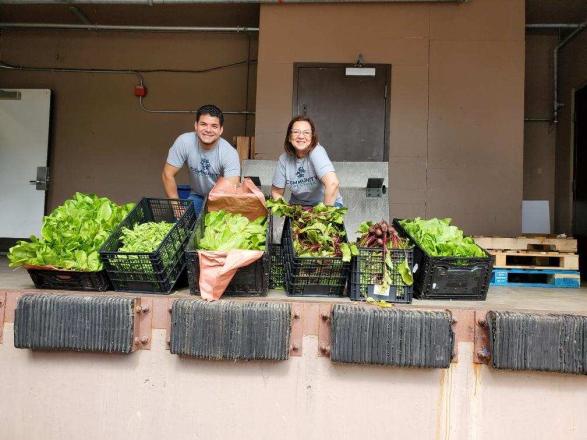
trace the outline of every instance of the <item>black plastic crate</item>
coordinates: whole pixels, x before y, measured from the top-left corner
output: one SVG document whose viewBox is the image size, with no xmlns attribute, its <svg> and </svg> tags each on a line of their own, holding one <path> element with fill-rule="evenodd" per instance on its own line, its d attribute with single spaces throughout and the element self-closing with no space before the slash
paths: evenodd
<svg viewBox="0 0 587 440">
<path fill-rule="evenodd" d="M 184 249 L 196 221 L 196 216 L 192 202 L 188 200 L 161 199 L 143 198 L 139 203 L 118 226 L 110 236 L 100 250 L 100 255 L 109 278 L 115 290 L 120 291 L 156 293 L 170 293 L 185 268 L 185 260 Z M 117 251 L 122 245 L 121 239 L 123 227 L 131 229 L 137 224 L 164 221 L 175 224 L 155 251 L 148 253 L 130 253 Z"/>
<path fill-rule="evenodd" d="M 415 297 L 421 299 L 481 300 L 485 300 L 489 286 L 493 265 L 491 256 L 481 247 L 486 257 L 445 257 L 431 256 L 422 249 L 414 238 L 400 224 L 401 219 L 393 219 L 393 225 L 400 234 L 409 237 L 416 246 L 414 250 L 414 283 Z"/>
<path fill-rule="evenodd" d="M 105 271 L 91 272 L 74 271 L 26 268 L 36 288 L 41 289 L 75 290 L 82 291 L 106 291 L 110 289 L 110 283 Z"/>
<path fill-rule="evenodd" d="M 266 250 L 261 258 L 250 264 L 237 270 L 234 276 L 224 292 L 223 296 L 263 296 L 267 295 L 269 287 L 270 257 L 270 251 L 269 249 L 272 226 L 272 216 L 268 215 L 267 221 Z M 197 222 L 196 227 L 186 247 L 186 256 L 188 271 L 188 278 L 191 294 L 200 295 L 199 280 L 199 275 L 200 271 L 198 253 L 196 249 L 196 242 L 200 240 L 203 235 L 204 229 L 204 219 L 205 215 L 201 215 Z M 208 211 L 203 209 L 203 213 Z"/>
<path fill-rule="evenodd" d="M 403 282 L 401 276 L 398 272 L 394 270 L 390 271 L 391 282 L 387 291 L 383 291 L 377 287 L 383 282 L 384 268 L 383 248 L 370 248 L 358 247 L 358 255 L 353 258 L 351 266 L 351 273 L 349 289 L 349 295 L 352 300 L 363 301 L 369 297 L 379 301 L 383 301 L 393 303 L 411 303 L 413 295 L 413 285 L 407 287 Z M 410 270 L 412 272 L 413 264 L 414 247 L 403 249 L 387 249 L 389 255 L 393 266 L 401 265 L 406 259 Z"/>
<path fill-rule="evenodd" d="M 284 260 L 282 252 L 282 248 L 280 244 L 271 244 L 270 257 L 270 266 L 269 289 L 281 289 L 285 288 L 285 279 Z"/>
<path fill-rule="evenodd" d="M 295 255 L 290 219 L 286 218 L 282 235 L 281 248 L 283 256 L 285 275 L 285 283 L 287 294 L 291 296 L 344 296 L 350 268 L 350 262 L 343 262 L 341 257 L 303 257 Z M 345 243 L 347 238 L 345 234 Z"/>
</svg>

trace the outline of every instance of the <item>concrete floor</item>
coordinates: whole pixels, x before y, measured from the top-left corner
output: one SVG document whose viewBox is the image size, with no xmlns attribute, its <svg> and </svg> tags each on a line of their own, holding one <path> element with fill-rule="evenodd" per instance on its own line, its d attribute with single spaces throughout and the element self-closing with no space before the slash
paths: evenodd
<svg viewBox="0 0 587 440">
<path fill-rule="evenodd" d="M 544 311 L 587 315 L 587 286 L 578 289 L 562 288 L 524 288 L 490 287 L 486 301 L 462 301 L 414 300 L 412 304 L 404 307 L 426 307 L 460 309 L 506 310 L 517 311 Z M 6 257 L 0 257 L 0 290 L 21 290 L 34 289 L 34 285 L 25 269 L 9 269 Z M 270 301 L 282 301 L 327 302 L 334 303 L 349 302 L 349 298 L 333 298 L 289 297 L 281 290 L 271 290 L 265 300 Z M 173 293 L 173 297 L 189 296 L 189 291 L 186 287 Z M 125 294 L 120 292 L 116 294 Z"/>
</svg>

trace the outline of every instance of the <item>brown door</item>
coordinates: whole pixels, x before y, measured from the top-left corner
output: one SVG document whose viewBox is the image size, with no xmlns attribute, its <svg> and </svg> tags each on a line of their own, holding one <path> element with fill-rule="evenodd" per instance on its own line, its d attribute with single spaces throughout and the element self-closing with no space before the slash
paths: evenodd
<svg viewBox="0 0 587 440">
<path fill-rule="evenodd" d="M 353 66 L 341 64 L 305 64 L 295 63 L 294 68 L 294 84 L 293 111 L 294 115 L 305 114 L 314 120 L 320 143 L 326 148 L 331 161 L 384 161 L 388 160 L 389 116 L 390 65 L 364 65 L 375 69 L 375 76 L 346 76 L 346 67 Z"/>
</svg>

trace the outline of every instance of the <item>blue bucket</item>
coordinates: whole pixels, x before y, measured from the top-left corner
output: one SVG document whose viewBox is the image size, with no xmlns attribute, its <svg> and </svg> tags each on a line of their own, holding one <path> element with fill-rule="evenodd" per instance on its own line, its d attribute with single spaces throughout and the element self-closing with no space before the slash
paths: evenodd
<svg viewBox="0 0 587 440">
<path fill-rule="evenodd" d="M 177 189 L 178 193 L 180 199 L 188 199 L 191 191 L 191 189 L 190 185 L 177 185 Z"/>
</svg>

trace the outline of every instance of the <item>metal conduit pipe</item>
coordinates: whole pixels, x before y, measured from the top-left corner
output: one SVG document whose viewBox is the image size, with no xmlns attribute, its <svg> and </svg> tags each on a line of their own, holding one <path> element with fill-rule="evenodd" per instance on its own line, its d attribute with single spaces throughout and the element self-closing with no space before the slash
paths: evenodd
<svg viewBox="0 0 587 440">
<path fill-rule="evenodd" d="M 73 4 L 123 4 L 146 5 L 150 6 L 160 4 L 210 4 L 219 3 L 219 0 L 69 0 L 65 2 L 62 0 L 2 0 L 0 3 L 5 4 L 58 4 L 62 3 Z M 353 3 L 358 0 L 222 0 L 222 3 L 230 4 L 231 3 L 268 4 L 287 3 L 291 4 L 302 3 Z M 471 0 L 369 0 L 373 3 L 464 3 Z"/>
<path fill-rule="evenodd" d="M 554 48 L 554 89 L 553 120 L 554 124 L 558 124 L 558 112 L 562 104 L 558 102 L 558 61 L 559 51 L 587 27 L 587 20 L 581 24 Z"/>
<path fill-rule="evenodd" d="M 0 28 L 29 28 L 52 29 L 69 29 L 92 30 L 113 30 L 136 31 L 175 32 L 259 32 L 259 27 L 205 27 L 183 26 L 150 26 L 128 25 L 104 25 L 82 24 L 41 23 L 13 23 L 1 22 Z M 575 29 L 581 26 L 581 24 L 556 23 L 545 23 L 543 24 L 527 24 L 525 29 Z M 447 2 L 456 2 L 456 0 L 441 0 Z"/>
<path fill-rule="evenodd" d="M 95 74 L 115 74 L 132 75 L 136 76 L 141 86 L 144 86 L 144 78 L 140 71 L 123 69 L 95 69 L 73 68 L 53 68 L 16 66 L 0 62 L 0 69 L 25 71 L 46 72 L 84 73 Z M 145 107 L 143 101 L 142 95 L 139 99 L 140 108 L 144 111 L 150 113 L 179 114 L 195 114 L 197 110 L 156 110 Z M 244 111 L 223 111 L 223 114 L 228 115 L 255 115 L 255 112 L 248 111 L 248 109 Z"/>
<path fill-rule="evenodd" d="M 526 29 L 555 29 L 553 30 L 562 29 L 574 29 L 580 26 L 582 24 L 578 23 L 577 24 L 561 23 L 541 23 L 539 24 L 527 24 L 525 25 Z"/>
<path fill-rule="evenodd" d="M 90 30 L 103 30 L 126 31 L 155 32 L 259 32 L 259 27 L 205 27 L 183 26 L 145 26 L 123 25 L 103 25 L 81 24 L 38 23 L 12 23 L 0 22 L 0 29 L 18 28 L 25 29 L 53 29 Z"/>
<path fill-rule="evenodd" d="M 151 113 L 174 114 L 195 114 L 198 110 L 156 110 L 150 109 L 144 106 L 143 97 L 139 97 L 139 101 L 141 109 L 146 112 Z M 221 111 L 225 115 L 244 115 L 246 116 L 251 115 L 255 115 L 255 112 L 247 111 Z"/>
<path fill-rule="evenodd" d="M 551 122 L 557 125 L 558 121 L 558 111 L 562 104 L 558 102 L 558 56 L 560 49 L 587 27 L 587 22 L 575 24 L 563 23 L 549 23 L 527 24 L 525 27 L 530 30 L 535 29 L 550 29 L 554 30 L 569 29 L 574 29 L 569 35 L 556 46 L 554 50 L 553 61 L 553 119 L 533 118 L 525 118 L 524 121 L 531 122 Z"/>
<path fill-rule="evenodd" d="M 527 122 L 552 122 L 552 119 L 550 118 L 524 118 L 524 121 Z"/>
</svg>

